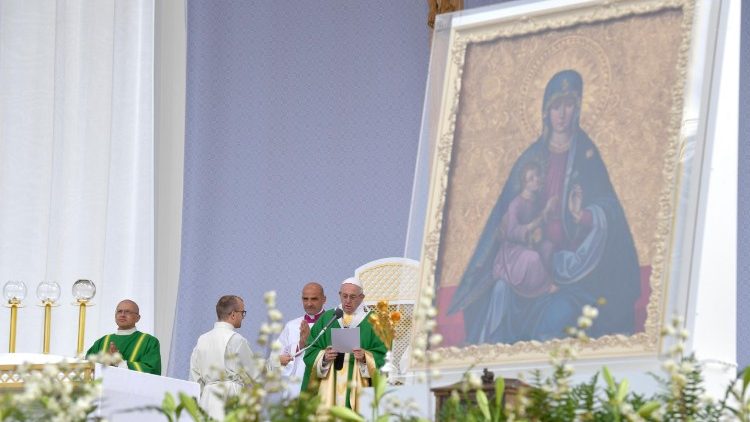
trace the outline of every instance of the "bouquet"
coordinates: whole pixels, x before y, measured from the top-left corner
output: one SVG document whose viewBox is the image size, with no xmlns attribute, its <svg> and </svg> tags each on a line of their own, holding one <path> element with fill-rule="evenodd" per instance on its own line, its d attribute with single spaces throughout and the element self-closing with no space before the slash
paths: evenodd
<svg viewBox="0 0 750 422">
<path fill-rule="evenodd" d="M 384 300 L 380 300 L 373 311 L 369 314 L 369 320 L 376 334 L 383 342 L 386 346 L 388 350 L 391 350 L 393 341 L 396 334 L 395 327 L 401 318 L 401 313 L 397 310 L 389 311 L 388 306 L 388 302 Z"/>
</svg>

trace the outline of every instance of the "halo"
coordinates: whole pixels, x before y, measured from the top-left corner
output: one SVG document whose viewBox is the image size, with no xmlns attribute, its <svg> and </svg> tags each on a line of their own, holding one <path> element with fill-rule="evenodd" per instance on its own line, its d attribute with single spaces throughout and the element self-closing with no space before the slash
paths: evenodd
<svg viewBox="0 0 750 422">
<path fill-rule="evenodd" d="M 532 140 L 541 134 L 542 128 L 541 108 L 546 85 L 553 75 L 561 70 L 572 69 L 580 73 L 583 80 L 583 92 L 581 116 L 581 126 L 590 127 L 590 122 L 595 122 L 604 113 L 610 99 L 611 83 L 611 70 L 609 60 L 602 46 L 591 38 L 575 35 L 571 35 L 560 39 L 552 43 L 531 61 L 522 80 L 520 89 L 521 93 L 521 130 L 524 136 Z"/>
</svg>

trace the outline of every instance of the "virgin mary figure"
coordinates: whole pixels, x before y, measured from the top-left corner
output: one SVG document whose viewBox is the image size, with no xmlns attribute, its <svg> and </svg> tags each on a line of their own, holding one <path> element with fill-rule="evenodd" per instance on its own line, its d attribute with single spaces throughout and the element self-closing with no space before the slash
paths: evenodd
<svg viewBox="0 0 750 422">
<path fill-rule="evenodd" d="M 583 89 L 583 79 L 576 70 L 564 70 L 555 74 L 546 85 L 542 107 L 543 132 L 517 159 L 489 217 L 449 307 L 448 314 L 463 311 L 467 344 L 500 343 L 534 340 L 542 341 L 565 336 L 565 328 L 575 325 L 584 304 L 598 305 L 599 315 L 589 333 L 593 337 L 609 334 L 632 334 L 634 330 L 634 304 L 640 294 L 640 271 L 633 239 L 623 210 L 598 149 L 579 124 Z M 539 169 L 540 186 L 535 198 L 539 215 L 534 216 L 537 230 L 526 238 L 523 247 L 506 229 L 515 201 L 524 190 L 526 170 L 531 166 Z M 542 277 L 555 284 L 541 294 L 525 295 L 517 287 L 522 284 L 539 285 Z M 537 254 L 528 242 L 545 243 L 546 254 Z"/>
</svg>

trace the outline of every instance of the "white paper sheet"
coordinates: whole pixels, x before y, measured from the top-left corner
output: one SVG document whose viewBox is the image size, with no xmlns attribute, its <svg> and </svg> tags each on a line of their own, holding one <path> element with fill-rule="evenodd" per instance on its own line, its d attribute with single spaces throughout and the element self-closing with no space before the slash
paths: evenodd
<svg viewBox="0 0 750 422">
<path fill-rule="evenodd" d="M 331 333 L 332 337 L 332 348 L 338 352 L 345 353 L 349 353 L 356 348 L 360 348 L 360 327 L 353 327 L 351 328 L 340 328 L 332 329 Z"/>
</svg>

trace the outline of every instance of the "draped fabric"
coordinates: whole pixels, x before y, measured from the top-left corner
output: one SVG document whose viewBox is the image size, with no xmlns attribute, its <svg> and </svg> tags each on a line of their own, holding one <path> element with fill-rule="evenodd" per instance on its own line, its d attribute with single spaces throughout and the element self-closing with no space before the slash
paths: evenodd
<svg viewBox="0 0 750 422">
<path fill-rule="evenodd" d="M 72 305 L 71 286 L 78 278 L 92 279 L 97 285 L 96 305 L 88 309 L 86 346 L 115 328 L 114 311 L 118 301 L 127 297 L 139 303 L 142 316 L 138 328 L 153 333 L 154 286 L 153 95 L 153 55 L 154 21 L 153 2 L 144 0 L 76 1 L 14 0 L 0 2 L 0 199 L 0 281 L 24 280 L 29 292 L 19 313 L 17 352 L 41 352 L 42 314 L 36 307 L 35 287 L 42 280 L 57 281 L 61 287 L 60 306 L 53 308 L 51 354 L 75 355 L 78 308 Z M 1 312 L 0 325 L 8 326 L 7 313 Z"/>
</svg>

